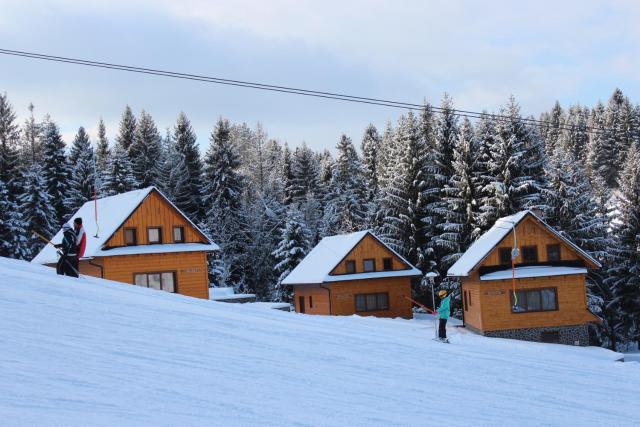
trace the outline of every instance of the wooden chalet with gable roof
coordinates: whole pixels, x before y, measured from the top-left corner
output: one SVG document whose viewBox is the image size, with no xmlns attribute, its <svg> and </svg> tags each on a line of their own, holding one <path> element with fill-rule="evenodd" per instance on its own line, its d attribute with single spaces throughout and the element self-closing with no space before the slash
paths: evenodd
<svg viewBox="0 0 640 427">
<path fill-rule="evenodd" d="M 411 295 L 411 281 L 413 277 L 420 276 L 421 272 L 369 231 L 362 231 L 348 234 L 325 237 L 318 244 L 283 281 L 283 285 L 293 286 L 295 308 L 297 313 L 332 315 L 372 315 L 380 317 L 412 318 L 412 303 L 403 297 Z"/>
<path fill-rule="evenodd" d="M 465 327 L 487 336 L 578 345 L 588 345 L 588 324 L 600 320 L 587 309 L 586 278 L 588 270 L 601 267 L 599 262 L 551 227 L 532 211 L 527 210 L 498 220 L 495 225 L 477 240 L 448 271 L 448 276 L 460 278 L 462 283 L 462 298 Z M 515 245 L 519 252 L 512 269 L 511 252 Z M 515 282 L 515 296 L 512 290 Z"/>
<path fill-rule="evenodd" d="M 85 203 L 70 219 L 82 218 L 87 240 L 84 257 L 80 259 L 80 273 L 112 280 L 205 299 L 209 298 L 209 290 L 207 254 L 220 248 L 154 186 Z M 31 262 L 54 266 L 58 258 L 56 250 L 48 244 Z M 63 238 L 61 229 L 51 241 L 58 242 Z M 95 222 L 96 204 L 99 217 Z"/>
</svg>

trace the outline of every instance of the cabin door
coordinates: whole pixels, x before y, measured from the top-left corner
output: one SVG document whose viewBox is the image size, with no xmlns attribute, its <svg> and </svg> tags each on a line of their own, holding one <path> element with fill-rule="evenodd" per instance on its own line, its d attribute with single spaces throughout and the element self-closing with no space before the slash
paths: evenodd
<svg viewBox="0 0 640 427">
<path fill-rule="evenodd" d="M 300 296 L 299 299 L 299 312 L 301 313 L 305 313 L 305 305 L 304 296 Z"/>
</svg>

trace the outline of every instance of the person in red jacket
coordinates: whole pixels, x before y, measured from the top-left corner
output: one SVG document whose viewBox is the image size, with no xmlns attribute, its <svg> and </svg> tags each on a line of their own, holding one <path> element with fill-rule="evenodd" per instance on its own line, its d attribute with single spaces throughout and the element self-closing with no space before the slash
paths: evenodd
<svg viewBox="0 0 640 427">
<path fill-rule="evenodd" d="M 86 234 L 82 224 L 82 218 L 79 217 L 74 219 L 74 229 L 76 236 L 77 252 L 77 256 L 78 260 L 84 256 L 86 245 Z"/>
</svg>

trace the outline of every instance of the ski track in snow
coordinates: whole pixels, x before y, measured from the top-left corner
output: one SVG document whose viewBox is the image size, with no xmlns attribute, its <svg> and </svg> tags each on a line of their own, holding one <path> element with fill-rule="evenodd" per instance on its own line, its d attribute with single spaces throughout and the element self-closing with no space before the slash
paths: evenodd
<svg viewBox="0 0 640 427">
<path fill-rule="evenodd" d="M 433 341 L 433 323 L 428 317 L 414 320 L 310 316 L 271 310 L 266 304 L 244 305 L 217 303 L 86 277 L 77 280 L 56 276 L 54 269 L 0 258 L 0 424 L 7 426 L 42 425 L 85 426 L 89 425 L 318 426 L 496 425 L 640 425 L 640 363 L 615 363 L 619 355 L 604 349 L 574 347 L 485 338 L 455 327 L 449 327 L 450 346 Z"/>
</svg>

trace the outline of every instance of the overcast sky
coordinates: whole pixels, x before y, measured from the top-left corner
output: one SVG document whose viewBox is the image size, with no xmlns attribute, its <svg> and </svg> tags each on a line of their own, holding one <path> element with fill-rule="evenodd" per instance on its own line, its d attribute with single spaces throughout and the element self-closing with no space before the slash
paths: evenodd
<svg viewBox="0 0 640 427">
<path fill-rule="evenodd" d="M 564 105 L 578 102 L 588 105 L 607 98 L 617 86 L 635 102 L 640 102 L 640 1 L 463 1 L 235 0 L 100 1 L 82 0 L 52 1 L 0 0 L 0 48 L 29 51 L 183 72 L 406 101 L 439 103 L 443 92 L 451 93 L 457 108 L 476 110 L 497 109 L 512 93 L 521 104 L 524 113 L 537 115 L 558 100 Z M 127 103 L 138 113 L 143 108 L 151 113 L 161 130 L 172 125 L 179 111 L 185 111 L 197 131 L 200 144 L 205 148 L 213 123 L 221 115 L 235 122 L 263 123 L 270 136 L 297 145 L 304 141 L 316 149 L 333 148 L 344 131 L 358 143 L 366 125 L 371 122 L 380 128 L 400 114 L 399 110 L 119 72 L 0 55 L 0 91 L 7 93 L 22 121 L 28 115 L 27 106 L 32 101 L 38 118 L 48 113 L 59 123 L 68 143 L 81 124 L 94 133 L 99 118 L 103 116 L 112 140 L 122 111 Z"/>
</svg>

